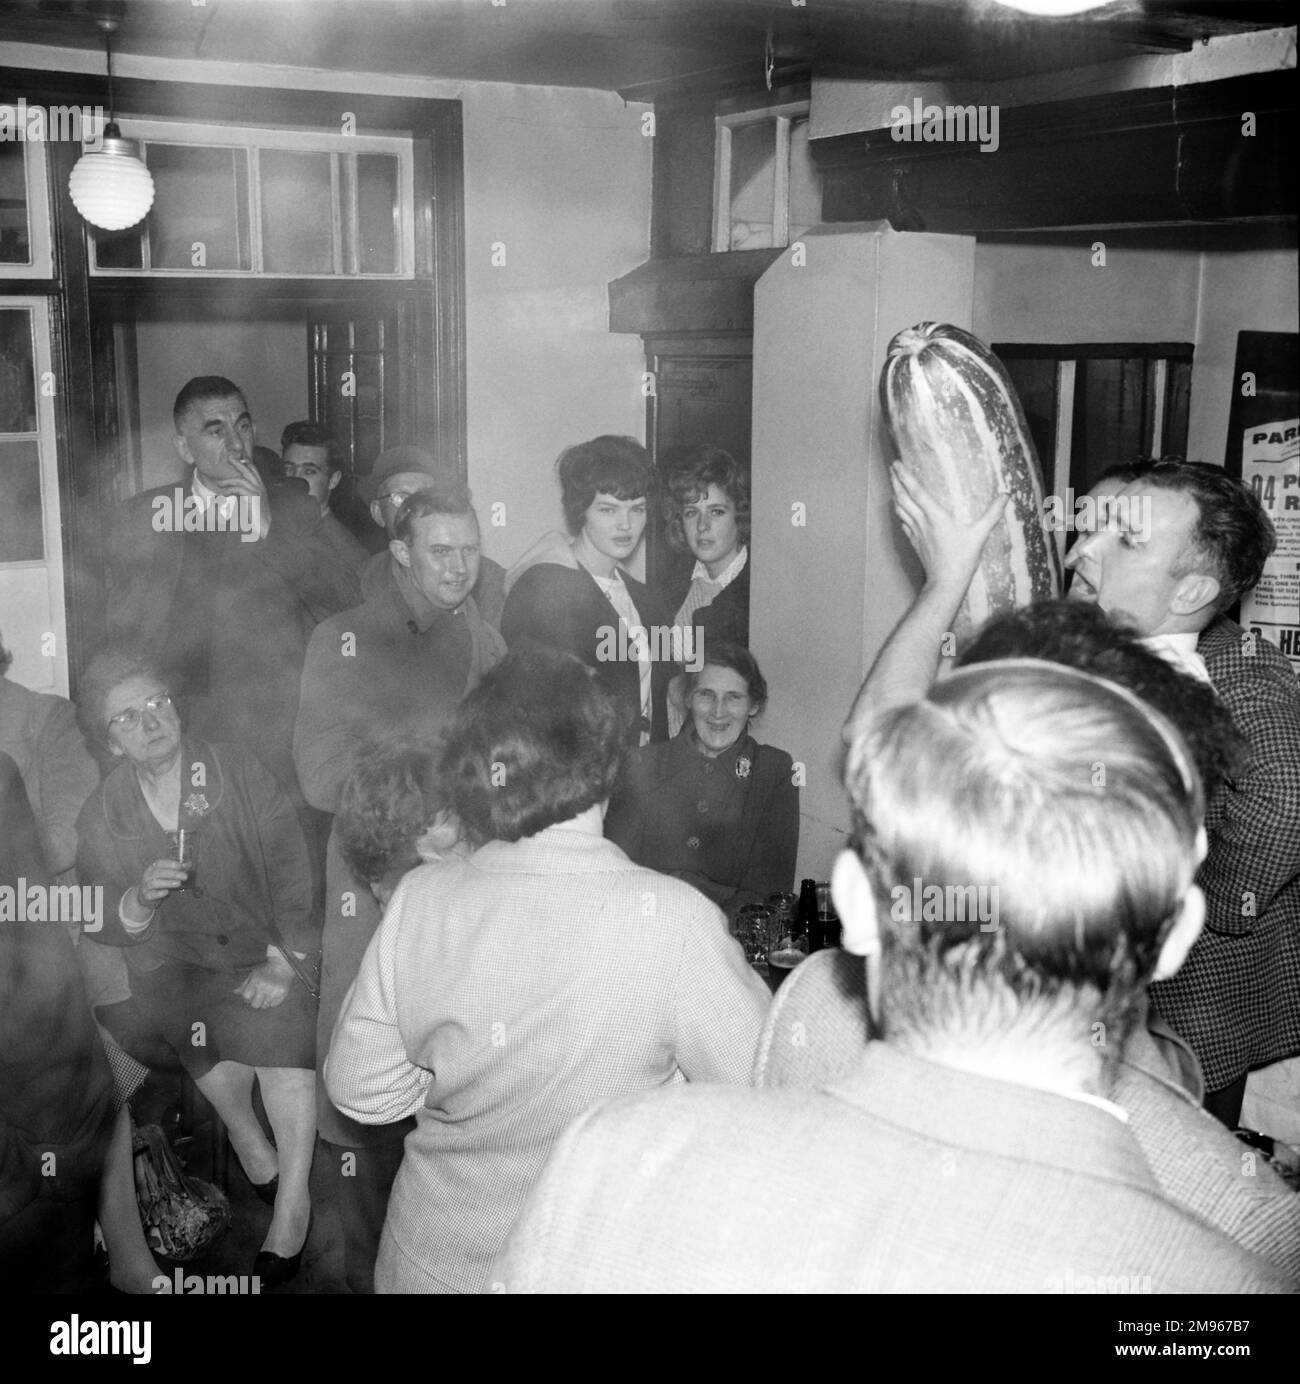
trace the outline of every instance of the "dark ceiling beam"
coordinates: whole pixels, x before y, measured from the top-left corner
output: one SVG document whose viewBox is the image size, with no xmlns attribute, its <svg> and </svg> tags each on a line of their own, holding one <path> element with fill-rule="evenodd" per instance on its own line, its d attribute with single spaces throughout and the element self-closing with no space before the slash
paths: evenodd
<svg viewBox="0 0 1300 1384">
<path fill-rule="evenodd" d="M 1281 72 L 1181 87 L 1137 91 L 999 110 L 999 150 L 985 154 L 973 143 L 911 143 L 894 141 L 890 129 L 811 141 L 812 154 L 823 176 L 823 218 L 831 222 L 887 219 L 899 229 L 962 233 L 1118 225 L 1199 224 L 1294 216 L 1297 209 L 1296 164 L 1287 151 L 1295 115 L 1295 73 Z M 1255 114 L 1256 134 L 1242 135 L 1243 111 Z"/>
</svg>

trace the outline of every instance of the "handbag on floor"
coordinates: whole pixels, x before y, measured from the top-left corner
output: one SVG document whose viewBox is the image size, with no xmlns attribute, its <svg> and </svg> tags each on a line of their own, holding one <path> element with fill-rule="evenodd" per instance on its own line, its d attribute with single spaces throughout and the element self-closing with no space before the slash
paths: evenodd
<svg viewBox="0 0 1300 1384">
<path fill-rule="evenodd" d="M 227 1197 L 214 1185 L 186 1174 L 161 1129 L 157 1125 L 133 1126 L 134 1177 L 141 1222 L 149 1247 L 157 1255 L 182 1264 L 204 1253 L 230 1225 L 231 1213 Z"/>
</svg>

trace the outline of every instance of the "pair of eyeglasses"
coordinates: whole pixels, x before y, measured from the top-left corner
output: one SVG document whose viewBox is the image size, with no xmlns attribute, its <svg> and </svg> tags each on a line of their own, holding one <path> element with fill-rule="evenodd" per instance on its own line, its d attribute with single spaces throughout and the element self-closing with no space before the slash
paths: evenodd
<svg viewBox="0 0 1300 1384">
<path fill-rule="evenodd" d="M 162 692 L 147 699 L 142 708 L 129 708 L 109 718 L 108 725 L 124 731 L 134 730 L 140 725 L 143 713 L 147 711 L 155 715 L 161 711 L 174 705 L 172 695 L 167 692 Z"/>
</svg>

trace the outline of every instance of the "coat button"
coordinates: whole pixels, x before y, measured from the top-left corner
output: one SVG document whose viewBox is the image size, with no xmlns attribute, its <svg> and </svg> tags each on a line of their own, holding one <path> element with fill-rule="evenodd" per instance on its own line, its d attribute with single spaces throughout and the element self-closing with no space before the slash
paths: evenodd
<svg viewBox="0 0 1300 1384">
<path fill-rule="evenodd" d="M 700 838 L 696 836 L 691 836 L 686 843 L 689 849 L 695 850 L 699 849 L 701 844 Z"/>
<path fill-rule="evenodd" d="M 697 810 L 702 814 L 707 814 L 709 807 L 708 800 L 702 799 L 697 802 Z"/>
<path fill-rule="evenodd" d="M 229 937 L 225 934 L 217 934 L 215 939 L 218 944 L 222 946 L 225 946 L 229 944 Z"/>
</svg>

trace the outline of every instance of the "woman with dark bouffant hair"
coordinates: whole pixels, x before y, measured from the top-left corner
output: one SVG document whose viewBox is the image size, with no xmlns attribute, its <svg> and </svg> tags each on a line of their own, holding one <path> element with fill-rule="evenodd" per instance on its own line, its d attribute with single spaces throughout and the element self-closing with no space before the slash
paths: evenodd
<svg viewBox="0 0 1300 1384">
<path fill-rule="evenodd" d="M 335 1029 L 325 1073 L 329 1094 L 345 1115 L 373 1125 L 416 1116 L 391 1196 L 375 1273 L 377 1292 L 474 1292 L 486 1289 L 490 1268 L 555 1140 L 569 1123 L 599 1100 L 683 1080 L 745 1083 L 768 996 L 715 906 L 690 886 L 635 865 L 601 831 L 624 744 L 624 717 L 593 671 L 572 656 L 536 648 L 511 654 L 467 696 L 450 725 L 440 766 L 456 815 L 484 844 L 467 859 L 416 868 L 399 883 Z"/>
<path fill-rule="evenodd" d="M 667 638 L 636 637 L 636 631 L 669 633 L 666 613 L 646 586 L 624 570 L 641 545 L 654 486 L 654 474 L 644 448 L 632 438 L 605 435 L 566 449 L 556 462 L 567 534 L 549 532 L 508 572 L 501 633 L 511 650 L 528 644 L 564 650 L 590 665 L 622 706 L 631 744 L 644 744 L 667 735 L 664 694 L 670 669 Z"/>
</svg>

